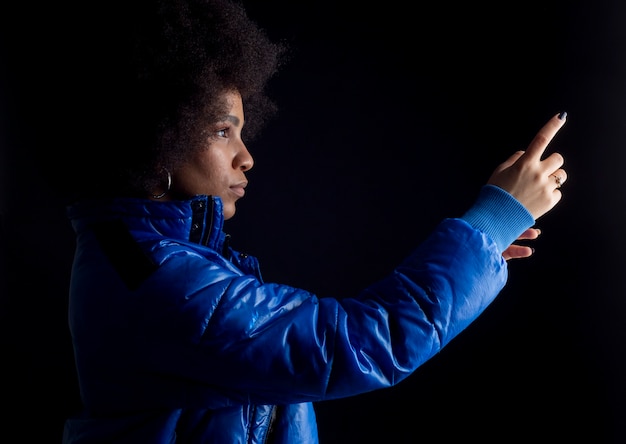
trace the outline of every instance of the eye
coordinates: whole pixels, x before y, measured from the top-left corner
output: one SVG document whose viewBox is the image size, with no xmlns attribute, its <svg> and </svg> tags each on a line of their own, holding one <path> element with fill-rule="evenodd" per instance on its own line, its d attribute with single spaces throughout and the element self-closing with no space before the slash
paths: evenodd
<svg viewBox="0 0 626 444">
<path fill-rule="evenodd" d="M 218 130 L 215 133 L 217 137 L 227 137 L 227 133 L 228 129 L 226 128 Z"/>
</svg>

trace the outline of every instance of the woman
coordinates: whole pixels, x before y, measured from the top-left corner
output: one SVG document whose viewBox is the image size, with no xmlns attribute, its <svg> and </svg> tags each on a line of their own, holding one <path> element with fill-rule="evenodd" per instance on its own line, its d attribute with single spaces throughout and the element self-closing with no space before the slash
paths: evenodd
<svg viewBox="0 0 626 444">
<path fill-rule="evenodd" d="M 517 239 L 536 239 L 535 220 L 551 210 L 561 199 L 560 187 L 566 179 L 562 156 L 556 152 L 542 159 L 545 148 L 566 120 L 564 112 L 551 118 L 524 151 L 516 152 L 497 168 L 463 217 L 446 219 L 388 276 L 371 285 L 354 298 L 334 299 L 278 283 L 264 282 L 256 258 L 233 250 L 222 224 L 236 214 L 236 204 L 246 193 L 246 174 L 255 164 L 242 135 L 259 128 L 274 109 L 263 88 L 280 65 L 285 48 L 270 42 L 239 5 L 226 0 L 158 0 L 143 3 L 120 29 L 128 31 L 102 59 L 112 82 L 101 100 L 121 101 L 120 114 L 87 118 L 85 129 L 104 124 L 111 131 L 102 137 L 108 146 L 97 168 L 67 182 L 73 201 L 67 210 L 77 238 L 71 281 L 69 317 L 84 412 L 66 421 L 64 443 L 155 443 L 317 443 L 318 437 L 313 402 L 356 395 L 398 384 L 458 335 L 491 303 L 507 282 L 507 259 L 530 257 L 533 248 L 512 243 Z"/>
</svg>

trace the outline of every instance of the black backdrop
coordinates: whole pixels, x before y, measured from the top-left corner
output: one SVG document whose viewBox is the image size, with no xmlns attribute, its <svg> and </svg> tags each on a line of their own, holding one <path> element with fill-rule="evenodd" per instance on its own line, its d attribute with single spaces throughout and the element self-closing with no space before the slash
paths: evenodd
<svg viewBox="0 0 626 444">
<path fill-rule="evenodd" d="M 348 399 L 317 403 L 322 444 L 374 441 L 406 443 L 459 437 L 497 443 L 515 439 L 607 443 L 626 443 L 625 359 L 626 345 L 626 288 L 622 261 L 625 185 L 622 170 L 626 134 L 625 7 L 618 1 L 532 1 L 501 5 L 447 1 L 439 6 L 351 5 L 320 1 L 304 5 L 280 0 L 246 1 L 251 15 L 276 39 L 286 39 L 295 50 L 293 60 L 270 85 L 282 113 L 257 142 L 249 146 L 256 160 L 246 198 L 239 204 L 237 216 L 225 225 L 236 247 L 261 258 L 265 279 L 307 288 L 322 295 L 349 296 L 388 271 L 444 217 L 461 215 L 495 166 L 516 150 L 525 147 L 540 126 L 558 111 L 567 110 L 569 120 L 548 149 L 563 153 L 569 177 L 561 204 L 536 223 L 543 231 L 531 259 L 510 262 L 510 283 L 480 318 L 412 377 L 393 388 Z M 73 239 L 62 210 L 34 170 L 31 144 L 40 119 L 55 111 L 55 104 L 37 98 L 35 84 L 50 72 L 65 69 L 36 51 L 44 31 L 60 32 L 68 16 L 61 6 L 47 4 L 38 8 L 5 5 L 1 14 L 4 61 L 0 70 L 1 215 L 0 344 L 2 348 L 4 430 L 45 442 L 59 442 L 64 418 L 78 408 L 78 395 L 66 322 L 66 294 Z M 46 139 L 51 150 L 59 149 L 72 124 L 71 117 Z"/>
</svg>

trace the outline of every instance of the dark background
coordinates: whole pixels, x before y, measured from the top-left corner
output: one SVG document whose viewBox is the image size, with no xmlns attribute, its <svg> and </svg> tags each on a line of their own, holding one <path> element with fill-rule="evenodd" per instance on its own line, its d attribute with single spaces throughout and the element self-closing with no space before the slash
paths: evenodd
<svg viewBox="0 0 626 444">
<path fill-rule="evenodd" d="M 256 160 L 246 198 L 239 203 L 237 216 L 225 225 L 235 247 L 260 257 L 266 281 L 278 281 L 336 297 L 350 296 L 389 271 L 444 217 L 460 215 L 469 206 L 493 169 L 517 149 L 524 149 L 539 128 L 554 114 L 566 110 L 569 120 L 547 150 L 562 152 L 569 177 L 559 206 L 536 222 L 542 230 L 533 258 L 511 261 L 509 284 L 477 321 L 407 380 L 392 389 L 317 404 L 322 444 L 368 441 L 421 442 L 454 438 L 499 443 L 519 439 L 528 441 L 626 443 L 626 300 L 623 227 L 626 221 L 623 165 L 626 142 L 626 7 L 618 1 L 441 2 L 439 6 L 322 2 L 305 3 L 268 0 L 247 3 L 251 15 L 276 39 L 286 39 L 294 49 L 293 60 L 270 85 L 282 112 L 258 141 L 249 146 Z M 57 199 L 43 184 L 33 158 L 39 123 L 63 108 L 37 94 L 68 67 L 49 50 L 70 16 L 66 4 L 20 5 L 4 5 L 0 14 L 2 29 L 0 79 L 0 330 L 3 431 L 43 442 L 60 442 L 63 420 L 79 406 L 66 314 L 67 283 L 74 239 Z M 72 112 L 44 139 L 51 150 L 61 149 L 72 128 Z"/>
</svg>

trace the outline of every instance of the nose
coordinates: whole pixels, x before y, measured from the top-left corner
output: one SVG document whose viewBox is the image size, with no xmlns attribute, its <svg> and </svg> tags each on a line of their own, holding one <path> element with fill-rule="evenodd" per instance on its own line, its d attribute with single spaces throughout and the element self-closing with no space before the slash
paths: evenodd
<svg viewBox="0 0 626 444">
<path fill-rule="evenodd" d="M 247 171 L 251 169 L 254 164 L 254 160 L 252 156 L 245 145 L 242 141 L 241 148 L 237 154 L 234 160 L 234 167 L 243 171 Z"/>
</svg>

